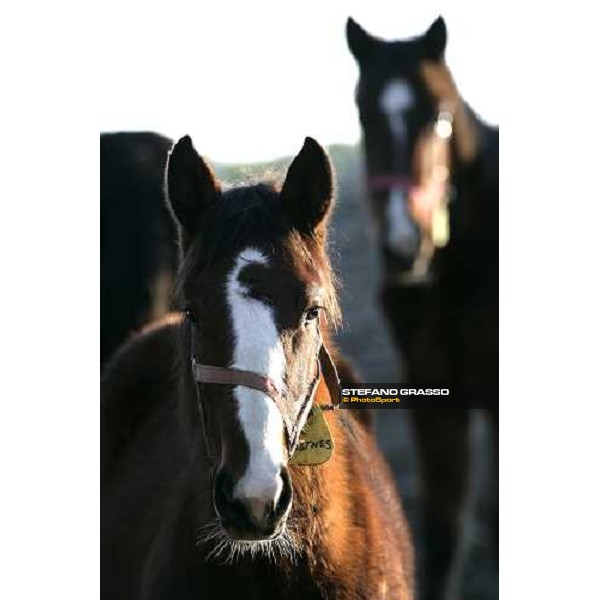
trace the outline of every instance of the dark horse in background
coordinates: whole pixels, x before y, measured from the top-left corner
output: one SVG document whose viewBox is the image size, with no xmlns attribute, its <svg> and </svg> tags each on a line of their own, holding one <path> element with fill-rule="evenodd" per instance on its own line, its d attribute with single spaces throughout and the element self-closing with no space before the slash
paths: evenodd
<svg viewBox="0 0 600 600">
<path fill-rule="evenodd" d="M 101 364 L 105 363 L 117 347 L 133 332 L 151 320 L 167 313 L 177 263 L 177 233 L 163 197 L 163 176 L 168 153 L 172 146 L 172 141 L 155 133 L 115 133 L 100 135 L 101 178 Z"/>
<path fill-rule="evenodd" d="M 378 449 L 373 431 L 361 411 L 331 409 L 339 399 L 339 379 L 353 381 L 352 373 L 331 344 L 330 330 L 341 319 L 327 249 L 327 229 L 334 201 L 333 171 L 325 151 L 310 137 L 292 163 L 281 188 L 263 183 L 224 190 L 186 136 L 176 144 L 168 160 L 167 187 L 170 205 L 180 230 L 182 257 L 176 288 L 183 314 L 173 314 L 149 326 L 122 346 L 105 367 L 102 383 L 102 510 L 101 523 L 102 597 L 110 600 L 191 599 L 206 598 L 272 600 L 409 600 L 413 599 L 412 545 L 391 472 Z M 302 458 L 310 443 L 334 453 L 308 461 Z M 309 440 L 304 424 L 322 418 Z"/>
<path fill-rule="evenodd" d="M 484 408 L 493 432 L 492 467 L 488 470 L 492 553 L 497 553 L 497 475 L 498 418 L 497 409 L 498 377 L 498 130 L 484 124 L 461 99 L 444 59 L 447 34 L 445 23 L 440 16 L 424 35 L 407 40 L 390 42 L 373 37 L 350 18 L 347 24 L 347 41 L 360 69 L 356 98 L 364 136 L 367 182 L 381 249 L 384 277 L 381 294 L 384 311 L 403 361 L 405 380 L 414 384 L 451 386 L 460 397 L 463 408 L 412 411 L 421 473 L 424 558 L 419 584 L 420 596 L 427 600 L 444 598 L 451 581 L 457 582 L 457 549 L 461 535 L 461 515 L 469 480 L 469 407 Z"/>
</svg>

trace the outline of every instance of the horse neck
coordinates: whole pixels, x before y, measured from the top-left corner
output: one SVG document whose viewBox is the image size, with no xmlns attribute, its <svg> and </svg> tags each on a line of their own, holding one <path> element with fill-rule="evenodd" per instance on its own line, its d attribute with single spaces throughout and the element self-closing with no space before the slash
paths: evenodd
<svg viewBox="0 0 600 600">
<path fill-rule="evenodd" d="M 352 473 L 362 462 L 359 445 L 366 433 L 353 417 L 341 411 L 326 412 L 324 417 L 328 424 L 335 446 L 332 458 L 326 463 L 318 467 L 302 466 L 291 466 L 291 470 L 294 493 L 294 504 L 290 518 L 293 530 L 301 540 L 310 562 L 318 562 L 325 559 L 334 560 L 341 557 L 330 556 L 331 552 L 336 552 L 345 545 L 325 543 L 322 537 L 326 535 L 330 539 L 340 541 L 348 538 L 347 521 L 353 510 L 357 488 L 351 494 L 349 484 L 353 480 Z M 319 404 L 328 404 L 331 400 L 326 384 L 322 380 L 317 390 L 315 401 Z M 329 556 L 323 557 L 321 552 L 327 552 Z"/>
<path fill-rule="evenodd" d="M 380 563 L 372 558 L 397 552 L 396 569 L 391 577 L 395 581 L 389 586 L 397 592 L 394 597 L 412 597 L 405 582 L 410 581 L 412 559 L 406 522 L 395 494 L 395 484 L 369 429 L 360 424 L 353 411 L 340 410 L 326 415 L 336 447 L 330 461 L 319 467 L 294 467 L 292 471 L 294 486 L 294 506 L 290 520 L 293 530 L 300 539 L 312 580 L 335 580 L 339 597 L 372 597 L 375 582 L 380 580 Z"/>
<path fill-rule="evenodd" d="M 466 173 L 471 173 L 475 170 L 480 169 L 480 158 L 483 144 L 482 129 L 479 120 L 474 112 L 467 103 L 463 101 L 456 112 L 454 120 L 454 134 L 451 139 L 450 145 L 451 157 L 452 178 L 455 186 L 460 186 L 461 182 L 461 176 Z"/>
</svg>

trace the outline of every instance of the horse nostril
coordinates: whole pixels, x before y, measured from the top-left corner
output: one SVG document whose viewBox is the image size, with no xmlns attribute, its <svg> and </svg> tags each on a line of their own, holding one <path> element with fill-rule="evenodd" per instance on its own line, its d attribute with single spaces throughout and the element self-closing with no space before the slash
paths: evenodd
<svg viewBox="0 0 600 600">
<path fill-rule="evenodd" d="M 233 486 L 231 482 L 231 480 L 225 480 L 222 485 L 221 492 L 223 496 L 226 500 L 231 502 L 234 500 L 233 497 Z"/>
<path fill-rule="evenodd" d="M 275 517 L 276 513 L 276 503 L 269 503 L 266 508 L 265 511 L 265 517 L 269 519 L 271 519 Z"/>
<path fill-rule="evenodd" d="M 280 476 L 283 486 L 280 494 L 272 510 L 272 518 L 277 519 L 281 518 L 288 510 L 291 505 L 292 497 L 292 488 L 291 479 L 287 468 L 283 468 L 281 471 Z"/>
<path fill-rule="evenodd" d="M 222 468 L 217 475 L 214 486 L 214 503 L 217 513 L 222 517 L 226 518 L 230 515 L 235 504 L 235 501 L 233 497 L 233 480 L 230 474 Z"/>
</svg>

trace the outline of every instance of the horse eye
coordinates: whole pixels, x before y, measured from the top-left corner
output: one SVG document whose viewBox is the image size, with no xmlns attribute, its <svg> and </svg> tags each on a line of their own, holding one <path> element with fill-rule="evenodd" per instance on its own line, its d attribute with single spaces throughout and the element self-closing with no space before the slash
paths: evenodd
<svg viewBox="0 0 600 600">
<path fill-rule="evenodd" d="M 321 308 L 322 307 L 313 307 L 308 309 L 305 313 L 305 320 L 306 322 L 314 320 L 318 318 Z"/>
<path fill-rule="evenodd" d="M 188 306 L 186 306 L 183 310 L 184 315 L 186 319 L 188 319 L 193 323 L 197 323 L 197 319 L 194 311 L 192 307 Z"/>
</svg>

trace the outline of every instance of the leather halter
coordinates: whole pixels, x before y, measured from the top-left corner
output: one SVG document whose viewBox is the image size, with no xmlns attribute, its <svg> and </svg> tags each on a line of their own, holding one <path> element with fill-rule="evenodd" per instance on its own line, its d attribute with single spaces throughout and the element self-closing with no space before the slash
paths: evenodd
<svg viewBox="0 0 600 600">
<path fill-rule="evenodd" d="M 198 331 L 197 325 L 190 313 L 186 312 L 186 320 L 190 325 L 190 349 L 191 371 L 196 383 L 238 386 L 242 386 L 262 392 L 274 401 L 282 417 L 285 427 L 288 452 L 288 457 L 292 456 L 298 443 L 301 430 L 302 417 L 306 415 L 312 405 L 318 384 L 323 375 L 330 393 L 332 403 L 327 405 L 320 405 L 321 410 L 330 410 L 337 409 L 341 400 L 339 377 L 331 356 L 321 340 L 318 354 L 316 358 L 316 373 L 303 400 L 297 417 L 294 422 L 291 417 L 285 400 L 285 396 L 272 379 L 259 373 L 228 367 L 209 365 L 201 363 L 197 355 L 196 342 Z M 199 389 L 196 385 L 200 415 L 207 453 L 211 454 L 208 445 L 204 410 Z"/>
<path fill-rule="evenodd" d="M 380 174 L 369 177 L 367 183 L 369 190 L 376 192 L 379 191 L 387 191 L 393 188 L 397 187 L 405 189 L 409 189 L 412 184 L 412 179 L 408 176 L 389 174 Z"/>
</svg>

